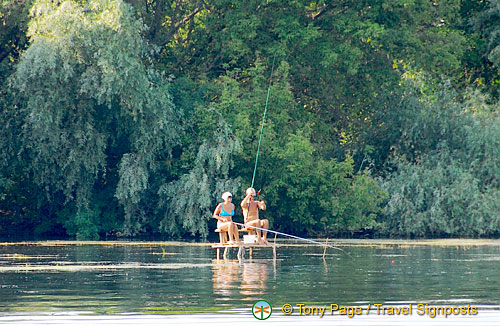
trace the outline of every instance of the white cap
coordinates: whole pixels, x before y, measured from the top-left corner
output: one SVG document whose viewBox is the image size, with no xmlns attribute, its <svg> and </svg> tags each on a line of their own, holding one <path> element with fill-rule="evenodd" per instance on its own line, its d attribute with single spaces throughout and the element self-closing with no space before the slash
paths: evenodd
<svg viewBox="0 0 500 326">
<path fill-rule="evenodd" d="M 227 200 L 228 197 L 232 197 L 232 194 L 229 192 L 224 192 L 221 197 L 225 200 Z"/>
</svg>

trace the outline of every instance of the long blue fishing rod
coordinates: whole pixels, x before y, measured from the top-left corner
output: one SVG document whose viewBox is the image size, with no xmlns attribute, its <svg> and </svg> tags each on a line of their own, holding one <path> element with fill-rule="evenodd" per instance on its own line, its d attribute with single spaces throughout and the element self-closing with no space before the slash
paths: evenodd
<svg viewBox="0 0 500 326">
<path fill-rule="evenodd" d="M 340 248 L 316 241 L 296 236 L 268 229 L 266 229 L 254 226 L 244 226 L 246 225 L 241 223 L 235 222 L 233 221 L 234 224 L 249 228 L 256 229 L 269 232 L 276 234 L 281 235 L 288 237 L 293 238 L 304 241 L 313 243 L 322 246 L 334 249 L 341 251 L 346 254 L 348 255 L 350 254 Z"/>
<path fill-rule="evenodd" d="M 272 81 L 272 77 L 273 75 L 276 56 L 276 54 L 273 59 L 272 67 L 267 94 L 264 113 L 262 120 L 262 124 L 259 139 L 258 146 L 253 174 L 252 182 L 251 184 L 251 188 L 253 188 L 255 179 L 256 172 L 259 156 L 260 149 L 264 126 L 265 121 L 267 112 L 270 94 L 270 89 Z"/>
</svg>

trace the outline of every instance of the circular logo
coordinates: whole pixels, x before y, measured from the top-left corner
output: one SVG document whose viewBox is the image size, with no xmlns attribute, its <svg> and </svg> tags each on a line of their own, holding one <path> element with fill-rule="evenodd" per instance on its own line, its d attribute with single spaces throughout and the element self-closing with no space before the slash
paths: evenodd
<svg viewBox="0 0 500 326">
<path fill-rule="evenodd" d="M 268 319 L 271 315 L 272 313 L 272 309 L 271 304 L 264 300 L 260 300 L 260 301 L 255 302 L 253 306 L 252 307 L 252 313 L 255 318 L 259 320 L 264 320 Z"/>
</svg>

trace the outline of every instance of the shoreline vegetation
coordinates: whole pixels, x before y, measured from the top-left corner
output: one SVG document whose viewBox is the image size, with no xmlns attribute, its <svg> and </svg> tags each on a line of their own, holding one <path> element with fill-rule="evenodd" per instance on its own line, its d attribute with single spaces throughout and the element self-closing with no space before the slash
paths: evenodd
<svg viewBox="0 0 500 326">
<path fill-rule="evenodd" d="M 233 193 L 237 218 L 242 216 L 239 203 L 252 179 L 256 151 L 261 148 L 254 182 L 268 208 L 261 216 L 269 220 L 271 229 L 303 237 L 436 238 L 498 238 L 500 234 L 500 24 L 500 0 L 435 2 L 429 1 L 277 1 L 118 0 L 19 0 L 0 3 L 0 224 L 0 238 L 97 240 L 111 238 L 210 239 L 217 222 L 210 216 L 225 191 Z M 269 84 L 271 94 L 260 148 L 259 136 Z"/>
</svg>

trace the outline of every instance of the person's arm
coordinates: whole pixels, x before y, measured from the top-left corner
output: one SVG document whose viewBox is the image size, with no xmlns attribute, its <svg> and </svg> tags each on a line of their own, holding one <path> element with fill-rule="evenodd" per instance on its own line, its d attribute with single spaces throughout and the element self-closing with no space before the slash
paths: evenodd
<svg viewBox="0 0 500 326">
<path fill-rule="evenodd" d="M 222 217 L 219 215 L 221 211 L 221 205 L 223 205 L 219 203 L 215 209 L 213 215 L 213 217 L 217 219 L 219 221 L 223 221 Z"/>
<path fill-rule="evenodd" d="M 264 201 L 259 201 L 258 204 L 259 209 L 264 211 L 265 209 L 266 211 L 266 205 Z"/>
<path fill-rule="evenodd" d="M 244 219 L 244 224 L 248 223 L 247 222 L 247 220 L 249 205 L 249 197 L 251 196 L 246 196 L 244 200 L 241 202 L 242 212 Z"/>
<path fill-rule="evenodd" d="M 243 207 L 242 209 L 242 213 L 244 218 L 244 224 L 248 223 L 247 222 L 248 209 Z"/>
<path fill-rule="evenodd" d="M 248 223 L 247 222 L 247 219 L 249 207 L 249 203 L 251 195 L 252 194 L 248 194 L 243 200 L 241 203 L 242 211 L 244 219 L 244 224 Z"/>
<path fill-rule="evenodd" d="M 247 195 L 243 200 L 241 203 L 241 207 L 244 208 L 248 208 L 250 197 L 252 195 Z"/>
</svg>

